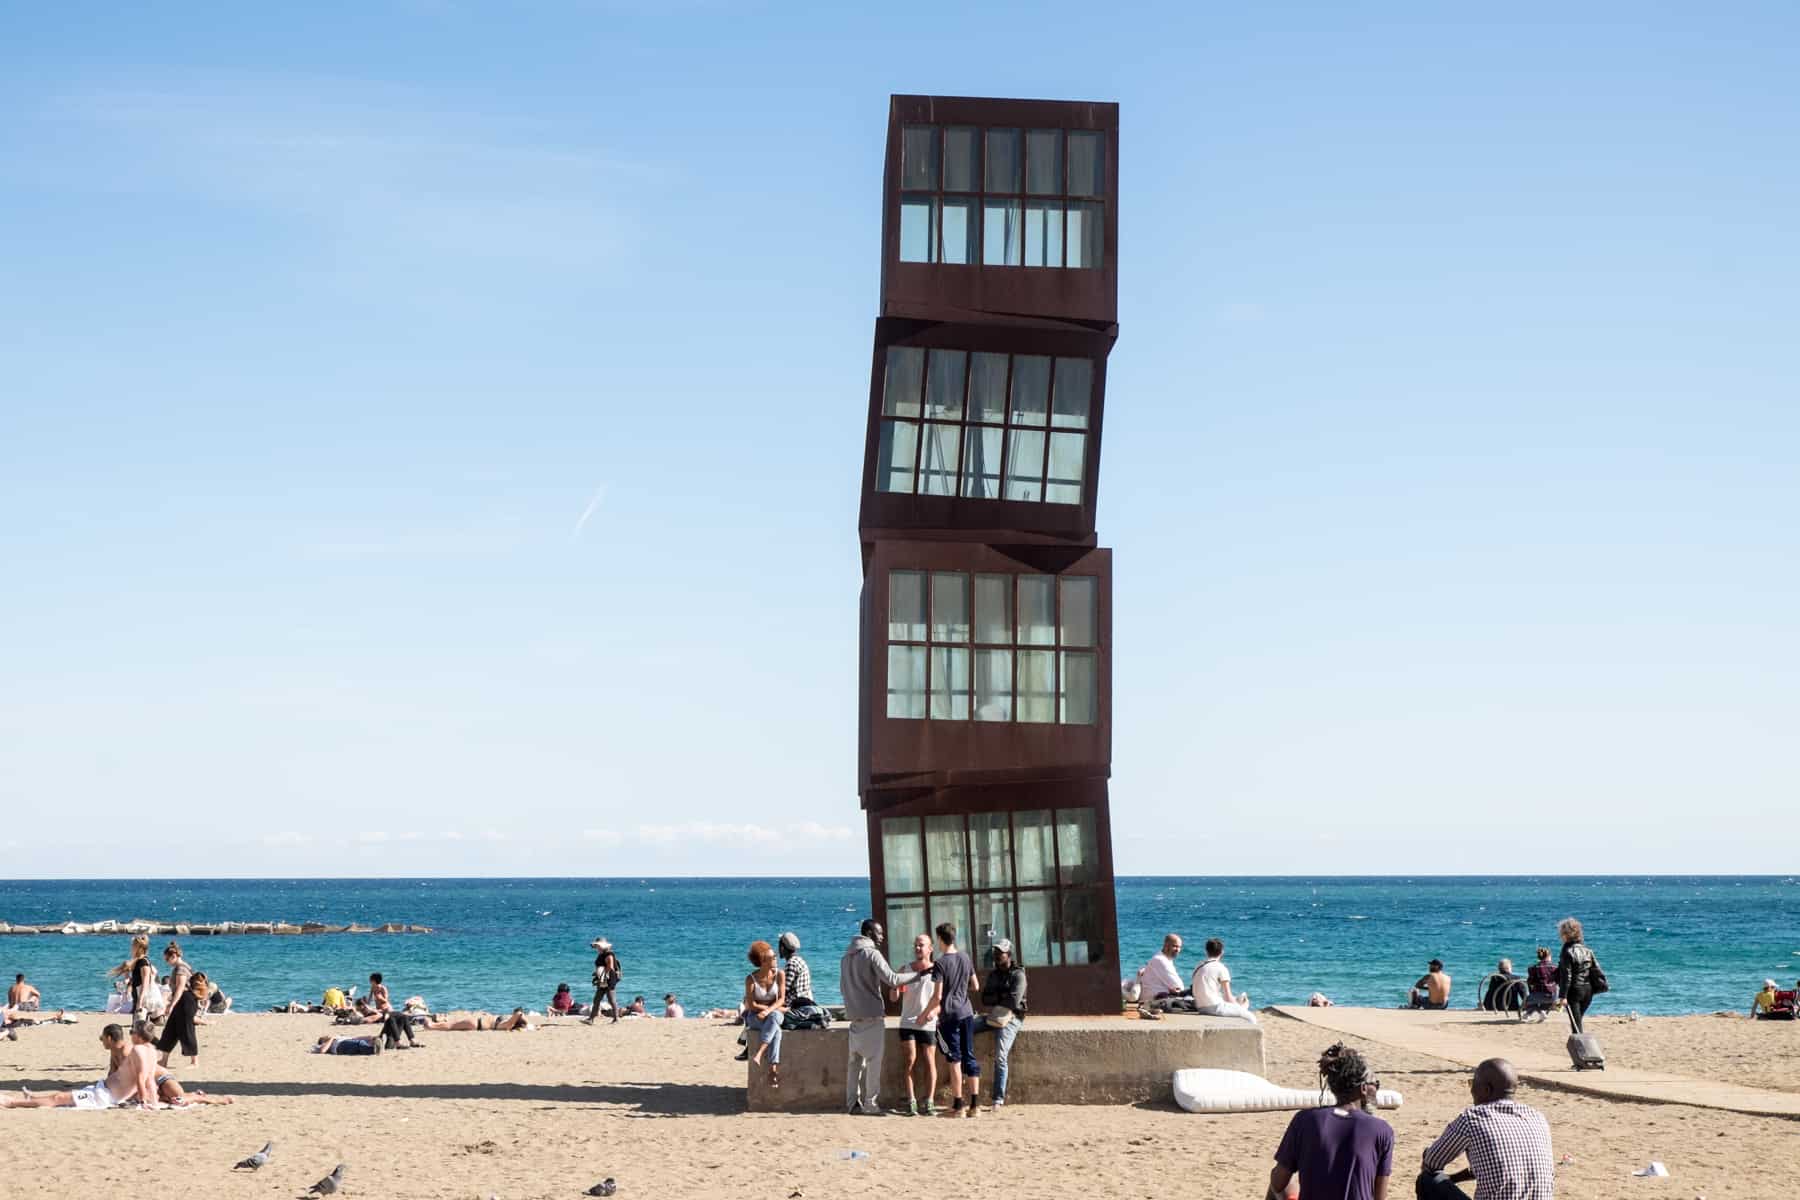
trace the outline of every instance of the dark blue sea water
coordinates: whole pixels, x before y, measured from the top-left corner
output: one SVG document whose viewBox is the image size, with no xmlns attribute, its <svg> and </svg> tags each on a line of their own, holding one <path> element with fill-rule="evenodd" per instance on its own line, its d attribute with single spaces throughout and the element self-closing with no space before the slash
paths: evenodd
<svg viewBox="0 0 1800 1200">
<path fill-rule="evenodd" d="M 396 997 L 419 993 L 437 1007 L 543 1005 L 561 980 L 581 994 L 592 964 L 587 942 L 601 933 L 613 940 L 624 963 L 623 995 L 678 993 L 691 1012 L 737 1001 L 748 942 L 793 928 L 802 937 L 821 999 L 836 999 L 836 962 L 869 904 L 866 879 L 424 879 L 346 880 L 0 881 L 0 920 L 23 923 L 99 920 L 405 922 L 433 926 L 435 934 L 188 938 L 188 958 L 249 1010 L 292 999 L 316 1000 L 328 984 L 362 983 L 371 970 L 384 971 Z M 1301 1003 L 1316 989 L 1343 1003 L 1392 1005 L 1435 955 L 1458 979 L 1459 1005 L 1472 1004 L 1477 980 L 1504 954 L 1522 971 L 1539 943 L 1554 945 L 1557 919 L 1580 916 L 1614 986 L 1598 1011 L 1675 1013 L 1744 1008 L 1759 981 L 1771 975 L 1788 984 L 1800 976 L 1800 877 L 1656 877 L 1582 878 L 1128 878 L 1117 883 L 1122 959 L 1130 972 L 1157 949 L 1164 930 L 1180 931 L 1195 951 L 1207 936 L 1225 937 L 1236 984 L 1258 1004 Z M 0 973 L 26 972 L 53 1006 L 99 1008 L 108 988 L 105 972 L 126 955 L 128 938 L 93 936 L 0 936 Z"/>
</svg>

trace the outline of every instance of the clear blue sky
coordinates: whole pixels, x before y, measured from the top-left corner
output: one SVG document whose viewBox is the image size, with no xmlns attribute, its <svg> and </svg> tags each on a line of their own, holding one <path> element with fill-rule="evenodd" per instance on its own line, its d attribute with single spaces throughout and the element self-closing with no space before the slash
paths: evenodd
<svg viewBox="0 0 1800 1200">
<path fill-rule="evenodd" d="M 1622 4 L 1476 15 L 1439 4 L 1149 7 L 524 3 L 14 7 L 0 31 L 0 875 L 864 872 L 854 779 L 856 506 L 877 273 L 882 142 L 889 92 L 1103 99 L 1121 103 L 1121 327 L 1110 375 L 1099 523 L 1116 556 L 1115 838 L 1121 871 L 1791 870 L 1800 827 L 1800 410 L 1794 349 L 1800 297 L 1799 35 L 1793 5 Z"/>
</svg>

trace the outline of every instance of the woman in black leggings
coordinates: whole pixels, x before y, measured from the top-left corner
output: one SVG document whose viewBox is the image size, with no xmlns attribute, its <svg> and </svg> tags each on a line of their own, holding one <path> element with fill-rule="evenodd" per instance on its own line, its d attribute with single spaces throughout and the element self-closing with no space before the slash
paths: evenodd
<svg viewBox="0 0 1800 1200">
<path fill-rule="evenodd" d="M 591 945 L 597 952 L 594 965 L 593 980 L 595 991 L 590 1013 L 583 1023 L 593 1025 L 601 1018 L 603 1000 L 610 1011 L 612 1023 L 618 1023 L 620 1016 L 614 993 L 621 975 L 619 962 L 608 939 L 598 938 Z"/>
<path fill-rule="evenodd" d="M 1593 995 L 1592 982 L 1595 956 L 1583 941 L 1583 927 L 1578 919 L 1571 917 L 1561 921 L 1558 927 L 1563 945 L 1556 973 L 1556 980 L 1574 1032 L 1582 1033 L 1582 1023 Z"/>
</svg>

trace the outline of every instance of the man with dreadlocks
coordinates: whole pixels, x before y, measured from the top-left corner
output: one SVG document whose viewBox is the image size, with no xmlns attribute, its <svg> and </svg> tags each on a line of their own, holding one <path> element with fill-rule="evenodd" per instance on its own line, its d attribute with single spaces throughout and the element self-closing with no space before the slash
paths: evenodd
<svg viewBox="0 0 1800 1200">
<path fill-rule="evenodd" d="M 1276 1151 L 1266 1200 L 1281 1200 L 1295 1175 L 1300 1177 L 1305 1200 L 1386 1200 L 1395 1139 L 1391 1126 L 1367 1110 L 1379 1086 L 1362 1055 L 1338 1043 L 1327 1049 L 1318 1061 L 1322 1087 L 1330 1092 L 1336 1104 L 1303 1111 L 1293 1117 Z"/>
</svg>

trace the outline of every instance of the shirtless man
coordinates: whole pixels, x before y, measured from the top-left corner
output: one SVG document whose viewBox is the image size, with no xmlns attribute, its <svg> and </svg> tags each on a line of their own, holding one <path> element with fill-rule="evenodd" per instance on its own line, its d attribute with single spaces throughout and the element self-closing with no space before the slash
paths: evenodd
<svg viewBox="0 0 1800 1200">
<path fill-rule="evenodd" d="M 6 1004 L 7 1008 L 23 1012 L 36 1011 L 41 1005 L 41 996 L 39 990 L 27 982 L 22 972 L 15 975 L 15 983 L 9 988 Z"/>
<path fill-rule="evenodd" d="M 147 1045 L 137 1045 L 124 1050 L 106 1078 L 88 1087 L 36 1096 L 25 1092 L 21 1097 L 0 1100 L 0 1108 L 62 1108 L 107 1109 L 138 1099 L 146 1109 L 160 1108 L 157 1096 L 154 1050 Z M 118 1024 L 108 1024 L 100 1034 L 101 1044 L 109 1053 L 126 1046 L 126 1034 Z"/>
<path fill-rule="evenodd" d="M 1442 1010 L 1448 1009 L 1453 979 L 1443 968 L 1443 962 L 1433 958 L 1428 965 L 1428 972 L 1415 983 L 1409 993 L 1409 1008 Z"/>
</svg>

